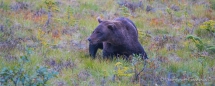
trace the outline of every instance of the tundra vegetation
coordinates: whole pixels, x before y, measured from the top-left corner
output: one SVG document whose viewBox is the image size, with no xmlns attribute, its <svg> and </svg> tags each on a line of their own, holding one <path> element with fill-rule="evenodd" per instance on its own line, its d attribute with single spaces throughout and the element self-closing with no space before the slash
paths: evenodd
<svg viewBox="0 0 215 86">
<path fill-rule="evenodd" d="M 206 85 L 215 85 L 215 0 L 0 0 L 0 86 L 10 85 L 21 86 L 29 85 L 72 86 L 128 86 L 159 85 L 168 86 L 179 85 L 195 85 L 199 86 Z M 111 19 L 122 16 L 126 17 L 132 20 L 137 25 L 139 39 L 145 50 L 148 55 L 149 59 L 144 61 L 137 55 L 133 55 L 133 59 L 126 61 L 119 57 L 113 60 L 105 59 L 107 60 L 102 59 L 102 54 L 101 50 L 98 51 L 96 59 L 92 59 L 89 55 L 87 38 L 92 32 L 98 24 L 96 18 L 99 16 L 104 19 Z"/>
</svg>

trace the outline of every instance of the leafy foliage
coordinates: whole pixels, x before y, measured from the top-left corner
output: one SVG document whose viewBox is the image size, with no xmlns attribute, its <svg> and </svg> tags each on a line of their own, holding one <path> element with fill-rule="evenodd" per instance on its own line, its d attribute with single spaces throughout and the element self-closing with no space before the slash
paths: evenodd
<svg viewBox="0 0 215 86">
<path fill-rule="evenodd" d="M 204 29 L 210 32 L 215 33 L 215 21 L 214 20 L 210 20 L 205 22 L 199 27 L 202 29 Z"/>
<path fill-rule="evenodd" d="M 45 0 L 44 3 L 45 3 L 47 8 L 49 9 L 47 10 L 54 11 L 58 11 L 57 2 L 56 4 L 55 0 Z"/>
<path fill-rule="evenodd" d="M 12 68 L 5 67 L 1 69 L 0 76 L 0 85 L 12 85 L 12 84 L 16 86 L 20 86 L 21 85 L 26 86 L 24 85 L 30 86 L 34 86 L 43 85 L 47 84 L 47 81 L 54 77 L 59 73 L 55 71 L 47 68 L 47 67 L 42 66 L 38 66 L 34 69 L 36 72 L 32 74 L 33 73 L 29 73 L 28 69 L 25 68 L 26 64 L 30 62 L 29 57 L 31 53 L 31 51 L 27 49 L 26 52 L 27 52 L 27 56 L 20 56 L 19 60 L 18 65 Z"/>
<path fill-rule="evenodd" d="M 202 41 L 200 38 L 192 35 L 189 35 L 185 38 L 192 40 L 195 44 L 199 51 L 203 51 L 205 47 L 204 46 L 203 42 Z"/>
<path fill-rule="evenodd" d="M 120 77 L 127 76 L 127 77 L 132 76 L 132 73 L 128 73 L 129 68 L 128 67 L 124 67 L 122 63 L 121 62 L 117 62 L 115 65 L 116 70 L 115 71 L 116 76 L 120 78 Z"/>
<path fill-rule="evenodd" d="M 215 54 L 215 45 L 209 45 L 211 46 L 206 46 L 206 51 L 207 51 L 212 54 Z"/>
<path fill-rule="evenodd" d="M 215 46 L 215 45 L 210 45 L 203 43 L 203 41 L 198 37 L 192 35 L 188 35 L 186 38 L 193 41 L 195 44 L 195 45 L 199 51 L 207 51 L 213 54 L 215 51 L 214 52 Z"/>
</svg>

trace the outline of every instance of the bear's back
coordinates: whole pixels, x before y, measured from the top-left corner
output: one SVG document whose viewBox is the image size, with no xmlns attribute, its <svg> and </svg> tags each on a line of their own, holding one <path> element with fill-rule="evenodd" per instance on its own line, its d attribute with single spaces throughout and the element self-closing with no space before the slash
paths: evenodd
<svg viewBox="0 0 215 86">
<path fill-rule="evenodd" d="M 136 26 L 130 19 L 124 17 L 121 17 L 114 19 L 114 21 L 118 21 L 121 22 L 122 25 L 120 26 L 124 26 L 126 27 L 122 29 L 125 36 L 126 35 L 128 38 L 129 39 L 132 41 L 137 41 L 138 39 L 138 32 Z"/>
<path fill-rule="evenodd" d="M 113 20 L 124 22 L 128 22 L 132 24 L 132 26 L 133 26 L 137 29 L 136 25 L 129 19 L 124 17 L 118 17 L 120 18 L 116 18 Z"/>
</svg>

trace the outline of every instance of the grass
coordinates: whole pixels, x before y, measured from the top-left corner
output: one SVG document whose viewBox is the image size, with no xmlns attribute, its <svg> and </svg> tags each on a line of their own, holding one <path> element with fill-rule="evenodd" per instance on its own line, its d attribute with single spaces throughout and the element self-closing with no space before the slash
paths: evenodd
<svg viewBox="0 0 215 86">
<path fill-rule="evenodd" d="M 62 86 L 95 86 L 99 85 L 106 86 L 131 86 L 154 85 L 167 85 L 169 81 L 162 81 L 161 79 L 166 77 L 169 78 L 168 76 L 171 72 L 175 78 L 181 79 L 181 77 L 199 79 L 210 79 L 210 82 L 194 82 L 190 81 L 178 82 L 173 82 L 178 85 L 180 84 L 187 85 L 195 83 L 195 85 L 214 85 L 214 77 L 215 57 L 215 52 L 205 50 L 200 52 L 193 41 L 186 39 L 187 35 L 199 36 L 205 45 L 215 45 L 214 35 L 213 37 L 210 32 L 199 28 L 205 21 L 211 20 L 215 21 L 215 11 L 213 6 L 207 6 L 214 4 L 211 0 L 196 0 L 199 2 L 207 2 L 205 3 L 196 3 L 192 1 L 183 0 L 180 2 L 176 0 L 170 1 L 163 0 L 161 1 L 152 0 L 143 2 L 144 9 L 140 8 L 136 8 L 135 12 L 131 13 L 130 9 L 124 6 L 120 7 L 118 3 L 124 0 L 112 1 L 114 0 L 66 0 L 62 1 L 56 0 L 14 0 L 10 1 L 6 0 L 1 0 L 0 5 L 0 70 L 5 67 L 12 68 L 17 66 L 19 57 L 24 55 L 28 52 L 24 49 L 29 48 L 32 53 L 30 54 L 29 59 L 31 62 L 27 63 L 24 67 L 30 75 L 37 66 L 45 66 L 59 72 L 58 77 L 51 78 L 46 85 Z M 87 39 L 98 24 L 96 18 L 99 16 L 105 20 L 123 16 L 129 18 L 136 24 L 138 31 L 139 39 L 149 57 L 145 70 L 140 73 L 139 80 L 134 81 L 134 75 L 130 76 L 126 76 L 116 77 L 116 63 L 121 62 L 123 67 L 127 67 L 130 69 L 126 72 L 134 73 L 134 67 L 130 61 L 126 61 L 121 58 L 117 58 L 113 60 L 107 59 L 109 60 L 102 59 L 102 50 L 98 51 L 96 59 L 91 59 L 88 52 L 88 43 Z M 154 7 L 155 11 L 146 12 L 146 6 L 149 5 Z M 179 7 L 180 11 L 175 11 L 170 8 L 173 4 Z M 136 70 L 139 71 L 143 68 L 143 64 L 140 62 Z M 137 2 L 140 0 L 126 0 L 129 2 Z M 27 4 L 27 8 L 23 8 L 23 4 Z M 45 3 L 50 1 L 52 4 Z M 15 45 L 14 47 L 10 48 L 11 45 Z M 192 5 L 188 5 L 188 3 L 193 3 Z"/>
</svg>

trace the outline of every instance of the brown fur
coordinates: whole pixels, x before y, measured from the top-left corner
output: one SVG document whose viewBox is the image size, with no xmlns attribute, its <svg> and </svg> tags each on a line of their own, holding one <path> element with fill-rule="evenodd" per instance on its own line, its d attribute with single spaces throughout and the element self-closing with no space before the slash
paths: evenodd
<svg viewBox="0 0 215 86">
<path fill-rule="evenodd" d="M 147 56 L 143 48 L 139 42 L 138 39 L 138 35 L 136 27 L 131 20 L 130 20 L 126 18 L 121 17 L 114 20 L 108 20 L 104 21 L 98 20 L 100 23 L 97 27 L 93 32 L 89 38 L 88 40 L 89 40 L 92 45 L 100 43 L 103 43 L 103 57 L 107 57 L 111 56 L 111 57 L 119 55 L 124 55 L 128 57 L 129 55 L 136 54 L 140 54 L 147 58 Z"/>
</svg>

